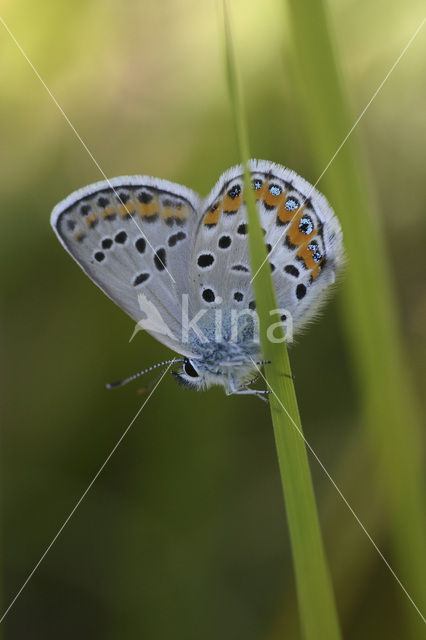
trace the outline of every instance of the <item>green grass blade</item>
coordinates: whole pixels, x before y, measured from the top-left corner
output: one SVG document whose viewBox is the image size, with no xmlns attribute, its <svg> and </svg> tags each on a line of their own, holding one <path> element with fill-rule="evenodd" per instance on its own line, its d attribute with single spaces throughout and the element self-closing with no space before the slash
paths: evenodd
<svg viewBox="0 0 426 640">
<path fill-rule="evenodd" d="M 267 336 L 267 327 L 280 318 L 270 316 L 269 311 L 277 308 L 275 293 L 270 273 L 269 263 L 266 259 L 266 249 L 247 169 L 245 175 L 245 198 L 248 212 L 249 232 L 249 244 L 252 273 L 259 271 L 253 283 L 257 310 L 259 315 L 261 343 L 264 359 L 273 362 L 265 367 L 268 385 L 274 392 L 270 397 L 271 412 L 281 477 L 285 500 L 297 586 L 301 624 L 307 640 L 324 638 L 330 640 L 341 638 L 332 587 L 323 546 L 313 488 L 294 386 L 290 375 L 290 365 L 285 343 L 272 343 Z M 240 159 L 246 165 L 248 159 L 248 143 L 232 45 L 230 29 L 225 6 L 225 40 L 226 62 L 234 125 Z M 282 327 L 278 326 L 273 334 L 277 337 L 283 337 Z"/>
<path fill-rule="evenodd" d="M 378 226 L 360 151 L 354 133 L 346 142 L 321 181 L 342 223 L 348 260 L 343 289 L 344 314 L 348 341 L 364 403 L 366 431 L 370 439 L 374 460 L 389 511 L 396 573 L 415 602 L 415 607 L 396 585 L 410 620 L 413 638 L 422 637 L 424 626 L 416 606 L 424 613 L 426 608 L 426 523 L 422 492 L 421 453 L 423 449 L 419 413 L 409 379 L 409 373 L 402 351 L 395 303 L 392 291 L 392 276 L 384 248 L 383 232 Z M 313 158 L 320 175 L 354 124 L 355 118 L 350 117 L 346 97 L 342 88 L 334 47 L 329 30 L 325 5 L 319 0 L 313 3 L 309 0 L 288 0 L 289 34 L 303 34 L 303 46 L 296 36 L 288 49 L 292 54 L 299 92 L 303 125 L 309 136 Z M 402 72 L 404 59 L 394 73 Z M 415 44 L 406 55 L 414 55 Z M 389 60 L 389 69 L 395 60 Z M 379 93 L 378 100 L 386 98 Z"/>
</svg>

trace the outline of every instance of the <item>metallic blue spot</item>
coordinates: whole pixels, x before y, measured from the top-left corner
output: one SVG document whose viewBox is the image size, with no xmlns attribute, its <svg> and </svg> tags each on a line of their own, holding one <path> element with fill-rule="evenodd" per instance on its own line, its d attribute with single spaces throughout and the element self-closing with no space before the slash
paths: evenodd
<svg viewBox="0 0 426 640">
<path fill-rule="evenodd" d="M 253 187 L 255 190 L 259 190 L 260 189 L 262 185 L 262 181 L 258 179 L 254 179 L 256 180 L 253 180 Z"/>
<path fill-rule="evenodd" d="M 269 190 L 272 195 L 277 196 L 281 194 L 282 193 L 282 189 L 277 185 L 270 185 Z"/>
<path fill-rule="evenodd" d="M 231 199 L 235 199 L 241 192 L 241 187 L 239 184 L 235 184 L 228 192 L 228 194 Z"/>
<path fill-rule="evenodd" d="M 313 259 L 316 263 L 320 262 L 323 256 L 318 247 L 318 244 L 315 242 L 311 242 L 308 246 L 309 250 L 311 250 Z"/>
<path fill-rule="evenodd" d="M 285 206 L 286 210 L 291 211 L 293 211 L 298 208 L 299 204 L 296 199 L 291 197 L 286 202 Z"/>
<path fill-rule="evenodd" d="M 299 230 L 303 233 L 307 235 L 309 235 L 313 230 L 314 226 L 312 221 L 310 217 L 308 216 L 303 216 L 300 221 L 299 224 Z"/>
</svg>

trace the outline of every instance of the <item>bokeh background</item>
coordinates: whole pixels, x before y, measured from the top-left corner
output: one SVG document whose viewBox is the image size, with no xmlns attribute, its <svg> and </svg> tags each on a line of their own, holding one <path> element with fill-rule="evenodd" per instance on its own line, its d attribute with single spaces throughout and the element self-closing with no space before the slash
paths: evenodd
<svg viewBox="0 0 426 640">
<path fill-rule="evenodd" d="M 257 398 L 227 398 L 219 388 L 200 394 L 179 389 L 167 375 L 10 612 L 3 626 L 7 638 L 183 638 L 298 638 L 300 633 L 289 542 L 269 411 Z M 140 393 L 145 381 L 108 393 L 103 384 L 168 357 L 170 352 L 142 332 L 129 344 L 133 323 L 87 279 L 60 246 L 49 227 L 49 210 L 71 191 L 103 177 L 2 25 L 0 25 L 0 197 L 2 461 L 4 485 L 3 609 L 7 606 L 146 397 Z M 225 79 L 221 25 L 216 3 L 189 1 L 137 2 L 112 0 L 23 2 L 2 1 L 0 14 L 108 176 L 137 173 L 162 176 L 206 194 L 223 170 L 238 162 Z M 426 303 L 424 292 L 424 111 L 425 33 L 421 33 L 360 123 L 357 132 L 389 258 L 392 279 L 398 304 L 402 340 L 415 390 L 422 394 Z M 389 556 L 389 538 L 383 498 L 375 480 L 375 462 L 365 440 L 360 402 L 341 322 L 343 280 L 322 316 L 291 348 L 291 358 L 306 437 L 384 553 Z M 288 165 L 313 183 L 317 179 L 288 60 L 287 26 L 282 2 L 231 1 L 235 41 L 245 95 L 252 155 Z M 342 627 L 346 638 L 405 638 L 401 590 L 315 460 L 310 461 Z M 342 74 L 354 121 L 422 19 L 420 2 L 331 0 L 328 7 Z"/>
</svg>

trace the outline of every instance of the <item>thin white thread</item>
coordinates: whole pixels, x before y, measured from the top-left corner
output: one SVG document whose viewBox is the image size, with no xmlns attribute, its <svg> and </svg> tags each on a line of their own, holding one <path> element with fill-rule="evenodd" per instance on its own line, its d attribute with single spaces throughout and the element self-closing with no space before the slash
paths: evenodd
<svg viewBox="0 0 426 640">
<path fill-rule="evenodd" d="M 28 63 L 35 74 L 47 92 L 58 109 L 93 162 L 117 198 L 123 205 L 127 213 L 145 239 L 155 255 L 156 253 L 147 236 L 142 230 L 134 217 L 130 213 L 126 205 L 121 199 L 115 188 L 112 185 L 109 179 L 76 129 L 51 91 L 13 34 L 1 16 L 0 17 L 0 21 L 19 50 Z M 175 284 L 175 281 L 165 264 L 164 267 L 174 284 Z"/>
<path fill-rule="evenodd" d="M 61 526 L 26 579 L 23 584 L 14 597 L 0 619 L 1 624 L 29 582 L 52 547 L 92 487 L 115 452 L 140 414 L 172 365 L 173 360 L 162 374 L 146 399 L 117 442 L 89 484 Z"/>
<path fill-rule="evenodd" d="M 385 83 L 396 67 L 399 63 L 425 23 L 426 18 L 424 18 L 413 34 L 408 42 L 380 84 L 367 104 L 364 108 L 343 140 L 314 184 L 302 202 L 301 207 L 307 201 L 314 190 L 354 130 L 372 103 L 375 99 Z M 294 215 L 290 220 L 285 230 L 277 241 L 273 246 L 267 257 L 263 261 L 249 283 L 252 284 L 255 278 L 263 266 L 268 260 L 271 255 L 288 231 L 292 224 L 300 209 L 299 206 Z"/>
<path fill-rule="evenodd" d="M 305 444 L 318 463 L 325 474 L 334 487 L 345 504 L 383 561 L 421 618 L 424 623 L 426 623 L 425 618 L 405 587 L 366 528 L 346 498 L 329 472 L 305 437 L 303 433 L 299 428 L 294 420 L 282 403 L 278 396 L 261 371 L 254 360 L 250 357 L 259 374 L 263 379 L 275 397 L 300 436 L 304 440 Z"/>
</svg>

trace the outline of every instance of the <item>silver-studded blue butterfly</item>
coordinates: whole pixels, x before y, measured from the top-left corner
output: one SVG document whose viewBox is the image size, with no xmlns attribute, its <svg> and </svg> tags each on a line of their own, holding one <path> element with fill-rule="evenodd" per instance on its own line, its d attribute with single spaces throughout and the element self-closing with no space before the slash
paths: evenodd
<svg viewBox="0 0 426 640">
<path fill-rule="evenodd" d="M 225 172 L 204 200 L 187 187 L 163 180 L 145 176 L 125 176 L 93 184 L 75 192 L 55 207 L 51 216 L 51 223 L 61 243 L 91 279 L 138 324 L 161 342 L 183 356 L 177 378 L 182 385 L 200 389 L 216 384 L 223 385 L 227 393 L 260 393 L 248 386 L 254 375 L 261 351 L 256 329 L 256 316 L 247 238 L 247 226 L 242 166 L 236 166 Z M 343 261 L 342 233 L 339 223 L 325 197 L 294 172 L 270 161 L 250 160 L 249 169 L 265 241 L 282 323 L 291 321 L 293 332 L 300 330 L 318 310 Z"/>
</svg>

